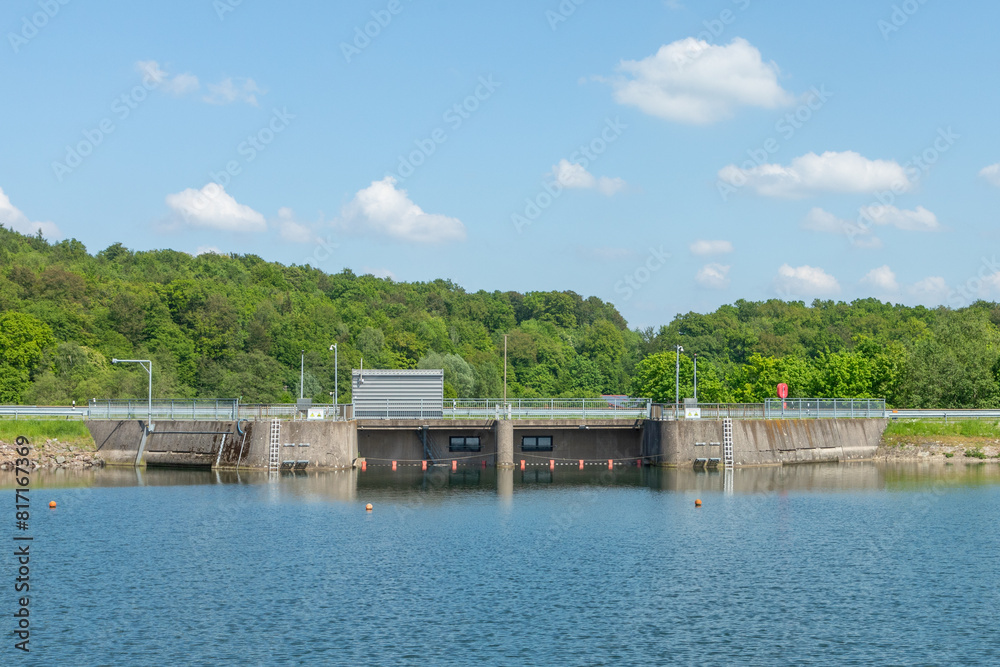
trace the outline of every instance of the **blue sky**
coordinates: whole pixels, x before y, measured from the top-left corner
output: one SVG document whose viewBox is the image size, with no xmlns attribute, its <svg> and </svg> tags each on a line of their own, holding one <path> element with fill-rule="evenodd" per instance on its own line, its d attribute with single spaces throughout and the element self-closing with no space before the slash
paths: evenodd
<svg viewBox="0 0 1000 667">
<path fill-rule="evenodd" d="M 740 0 L 613 3 L 596 0 L 469 2 L 376 1 L 279 3 L 260 0 L 182 0 L 166 3 L 11 0 L 1 11 L 0 81 L 5 92 L 0 132 L 0 224 L 55 239 L 76 237 L 94 253 L 118 241 L 136 249 L 253 253 L 283 263 L 310 263 L 332 273 L 344 268 L 411 281 L 447 278 L 472 290 L 568 290 L 613 301 L 632 326 L 662 325 L 679 312 L 710 310 L 735 300 L 877 297 L 895 302 L 961 306 L 977 298 L 1000 299 L 996 214 L 1000 196 L 995 27 L 1000 21 L 997 3 L 930 0 L 780 3 Z"/>
</svg>

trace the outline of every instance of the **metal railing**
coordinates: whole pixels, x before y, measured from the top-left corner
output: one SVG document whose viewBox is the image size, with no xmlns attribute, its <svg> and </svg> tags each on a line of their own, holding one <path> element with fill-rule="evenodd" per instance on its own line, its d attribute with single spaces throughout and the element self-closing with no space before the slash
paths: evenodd
<svg viewBox="0 0 1000 667">
<path fill-rule="evenodd" d="M 154 400 L 151 404 L 146 400 L 137 399 L 107 400 L 91 400 L 88 405 L 88 419 L 145 419 L 150 412 L 153 420 L 204 420 L 237 419 L 238 399 L 189 399 L 185 400 L 173 399 Z"/>
<path fill-rule="evenodd" d="M 697 407 L 703 420 L 724 419 L 780 419 L 869 418 L 954 420 L 971 419 L 1000 419 L 1000 409 L 887 409 L 883 399 L 770 399 L 764 403 L 680 405 L 652 403 L 649 399 L 510 399 L 505 402 L 499 399 L 445 399 L 439 409 L 436 404 L 423 406 L 418 402 L 390 402 L 386 407 L 355 413 L 353 404 L 314 404 L 313 408 L 323 420 L 440 418 L 457 420 L 466 419 L 684 419 L 686 407 Z M 230 420 L 307 419 L 309 415 L 300 411 L 296 404 L 239 404 L 236 399 L 153 400 L 152 410 L 153 420 Z M 48 406 L 0 405 L 0 418 L 27 419 L 52 418 L 75 419 L 146 419 L 148 402 L 142 399 L 92 401 L 86 406 Z"/>
<path fill-rule="evenodd" d="M 655 415 L 659 412 L 661 419 L 681 419 L 685 418 L 687 408 L 696 408 L 700 414 L 699 418 L 703 420 L 740 419 L 765 419 L 764 403 L 700 404 L 690 406 L 670 404 L 663 404 L 659 406 L 654 406 L 653 414 Z M 660 412 L 655 408 L 660 407 Z"/>
<path fill-rule="evenodd" d="M 459 420 L 466 419 L 560 419 L 578 420 L 625 419 L 631 420 L 648 418 L 651 404 L 650 399 L 625 399 L 617 397 L 613 399 L 597 398 L 509 399 L 444 399 L 443 404 L 428 404 L 418 401 L 387 401 L 377 404 L 356 405 L 354 415 L 356 419 L 422 419 L 434 418 Z"/>
<path fill-rule="evenodd" d="M 768 399 L 765 403 L 765 418 L 776 419 L 853 418 L 882 418 L 886 416 L 885 399 L 845 399 L 823 398 L 791 398 L 789 399 Z"/>
</svg>

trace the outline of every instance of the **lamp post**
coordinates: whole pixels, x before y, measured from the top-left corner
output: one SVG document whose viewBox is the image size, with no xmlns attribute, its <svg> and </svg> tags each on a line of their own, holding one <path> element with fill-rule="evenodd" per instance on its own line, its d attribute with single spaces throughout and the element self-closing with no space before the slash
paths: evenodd
<svg viewBox="0 0 1000 667">
<path fill-rule="evenodd" d="M 334 402 L 335 407 L 339 404 L 338 385 L 339 381 L 338 366 L 338 348 L 336 343 L 331 345 L 329 349 L 335 352 L 335 375 Z"/>
<path fill-rule="evenodd" d="M 679 399 L 679 361 L 680 355 L 683 351 L 683 347 L 680 345 L 676 345 L 676 351 L 675 362 L 676 366 L 675 371 L 675 418 L 679 412 L 680 402 Z"/>
<path fill-rule="evenodd" d="M 696 407 L 698 402 L 697 397 L 697 352 L 693 353 L 694 373 L 694 398 Z"/>
<path fill-rule="evenodd" d="M 151 420 L 151 404 L 152 382 L 152 360 L 126 360 L 112 359 L 112 364 L 125 363 L 138 363 L 147 371 L 149 376 L 148 393 L 148 406 L 147 423 L 146 427 L 148 431 Z"/>
<path fill-rule="evenodd" d="M 300 378 L 300 399 L 304 399 L 304 350 L 302 350 L 301 353 Z"/>
</svg>

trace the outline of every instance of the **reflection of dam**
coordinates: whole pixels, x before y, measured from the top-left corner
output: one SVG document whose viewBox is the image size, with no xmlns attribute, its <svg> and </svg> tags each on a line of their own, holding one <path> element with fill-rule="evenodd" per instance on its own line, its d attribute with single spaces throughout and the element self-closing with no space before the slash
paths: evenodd
<svg viewBox="0 0 1000 667">
<path fill-rule="evenodd" d="M 623 467 L 612 470 L 561 468 L 550 470 L 543 468 L 525 469 L 469 468 L 453 471 L 446 467 L 435 467 L 425 472 L 418 469 L 379 469 L 339 471 L 286 472 L 275 476 L 259 471 L 215 471 L 206 469 L 112 468 L 80 471 L 60 469 L 34 471 L 33 480 L 38 488 L 93 489 L 142 486 L 180 486 L 230 484 L 257 487 L 279 498 L 284 495 L 318 501 L 351 502 L 374 497 L 384 500 L 422 498 L 425 503 L 457 494 L 483 495 L 485 491 L 507 500 L 518 494 L 548 489 L 585 488 L 597 489 L 642 488 L 657 492 L 674 492 L 707 495 L 728 492 L 739 495 L 803 492 L 829 493 L 940 488 L 1000 484 L 1000 465 L 989 463 L 965 463 L 893 462 L 860 462 L 838 465 L 756 467 L 725 471 L 697 472 L 689 469 Z"/>
<path fill-rule="evenodd" d="M 561 468 L 583 465 L 602 468 L 644 465 L 690 468 L 696 460 L 719 461 L 723 456 L 724 422 L 720 420 L 595 419 L 581 420 L 557 419 L 366 419 L 344 421 L 322 420 L 159 421 L 149 428 L 140 420 L 88 420 L 99 454 L 109 465 L 184 467 L 207 467 L 221 470 L 314 469 L 350 469 L 359 466 L 409 468 L 435 467 L 476 468 L 499 466 Z M 881 419 L 732 419 L 733 462 L 737 467 L 862 460 L 874 457 L 887 421 Z"/>
</svg>

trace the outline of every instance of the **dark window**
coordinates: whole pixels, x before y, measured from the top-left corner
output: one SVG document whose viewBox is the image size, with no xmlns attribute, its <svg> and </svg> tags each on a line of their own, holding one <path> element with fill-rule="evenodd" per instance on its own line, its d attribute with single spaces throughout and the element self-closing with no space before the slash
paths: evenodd
<svg viewBox="0 0 1000 667">
<path fill-rule="evenodd" d="M 454 452 L 458 451 L 469 452 L 478 452 L 481 450 L 480 437 L 472 437 L 452 436 L 450 439 L 450 451 Z"/>
<path fill-rule="evenodd" d="M 552 451 L 553 447 L 552 436 L 522 436 L 522 451 Z"/>
</svg>

